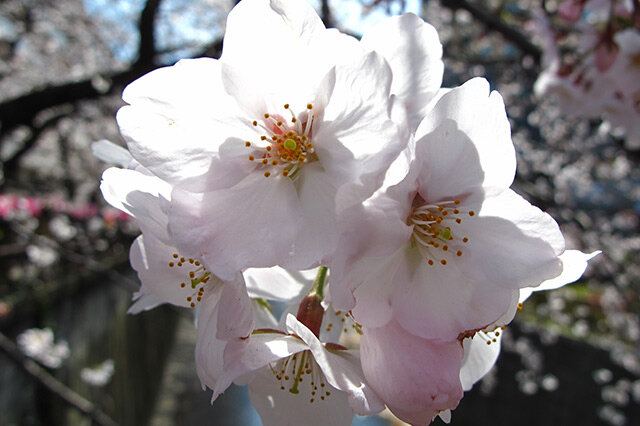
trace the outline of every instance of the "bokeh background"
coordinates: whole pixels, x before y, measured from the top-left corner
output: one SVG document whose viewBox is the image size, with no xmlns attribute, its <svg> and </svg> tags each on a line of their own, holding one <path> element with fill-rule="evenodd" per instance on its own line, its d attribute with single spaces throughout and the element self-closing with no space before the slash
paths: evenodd
<svg viewBox="0 0 640 426">
<path fill-rule="evenodd" d="M 209 392 L 203 392 L 195 374 L 193 351 L 195 336 L 191 312 L 166 306 L 135 316 L 125 314 L 138 281 L 128 263 L 128 247 L 138 233 L 135 223 L 106 205 L 98 190 L 100 174 L 107 166 L 91 154 L 91 143 L 104 138 L 123 145 L 115 120 L 123 86 L 148 71 L 189 57 L 220 56 L 226 15 L 236 2 L 225 0 L 3 0 L 0 4 L 0 343 L 0 425 L 99 425 L 101 412 L 120 425 L 261 425 L 244 388 L 232 387 L 211 407 Z M 579 282 L 556 291 L 533 295 L 505 332 L 501 357 L 492 371 L 467 394 L 453 415 L 453 425 L 640 425 L 640 225 L 640 152 L 625 149 L 623 141 L 600 131 L 598 120 L 566 119 L 553 98 L 537 99 L 531 91 L 540 70 L 540 51 L 525 30 L 536 0 L 319 0 L 311 1 L 327 25 L 357 36 L 387 15 L 413 11 L 435 26 L 444 46 L 445 86 L 459 85 L 473 76 L 485 76 L 504 97 L 518 155 L 518 172 L 514 189 L 558 220 L 570 247 L 585 251 L 602 250 Z M 14 350 L 22 332 L 30 328 L 50 329 L 62 348 L 58 361 L 40 367 L 89 404 L 85 414 L 68 404 L 24 369 L 30 363 Z M 354 425 L 402 424 L 384 416 L 354 419 Z M 555 0 L 546 0 L 547 9 L 557 7 Z"/>
</svg>

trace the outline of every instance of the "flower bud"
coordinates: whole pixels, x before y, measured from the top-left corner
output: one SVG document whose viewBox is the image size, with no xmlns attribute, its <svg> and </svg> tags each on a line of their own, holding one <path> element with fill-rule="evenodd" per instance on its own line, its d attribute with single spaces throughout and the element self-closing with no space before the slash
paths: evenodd
<svg viewBox="0 0 640 426">
<path fill-rule="evenodd" d="M 310 330 L 318 338 L 324 314 L 324 309 L 321 304 L 321 298 L 315 294 L 310 294 L 301 301 L 296 318 Z"/>
</svg>

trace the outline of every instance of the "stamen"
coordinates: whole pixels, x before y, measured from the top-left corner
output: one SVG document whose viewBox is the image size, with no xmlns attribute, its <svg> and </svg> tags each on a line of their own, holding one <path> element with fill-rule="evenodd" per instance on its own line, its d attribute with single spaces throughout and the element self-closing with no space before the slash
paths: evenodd
<svg viewBox="0 0 640 426">
<path fill-rule="evenodd" d="M 415 206 L 412 215 L 407 219 L 407 224 L 414 227 L 411 240 L 414 245 L 427 260 L 428 265 L 433 266 L 437 260 L 440 265 L 445 266 L 455 258 L 462 256 L 463 252 L 460 244 L 468 242 L 468 237 L 460 238 L 454 231 L 454 224 L 460 224 L 463 220 L 457 216 L 463 213 L 457 206 L 461 203 L 458 199 L 451 201 L 442 201 L 434 203 L 427 203 Z M 475 216 L 474 211 L 465 212 L 470 216 Z M 419 203 L 424 203 L 423 199 L 419 197 Z M 434 252 L 439 249 L 439 253 Z"/>
<path fill-rule="evenodd" d="M 279 115 L 265 113 L 263 124 L 256 120 L 252 124 L 257 127 L 262 128 L 266 133 L 260 136 L 260 140 L 266 145 L 260 146 L 245 140 L 245 147 L 252 149 L 249 161 L 257 161 L 264 167 L 262 171 L 265 177 L 269 177 L 274 172 L 271 168 L 276 167 L 283 176 L 295 179 L 297 171 L 297 165 L 318 160 L 313 144 L 309 141 L 313 127 L 313 121 L 314 117 L 311 112 L 313 105 L 307 104 L 307 120 L 301 120 L 296 117 L 289 104 L 284 104 L 284 109 L 291 113 L 291 124 L 286 124 L 284 118 Z"/>
</svg>

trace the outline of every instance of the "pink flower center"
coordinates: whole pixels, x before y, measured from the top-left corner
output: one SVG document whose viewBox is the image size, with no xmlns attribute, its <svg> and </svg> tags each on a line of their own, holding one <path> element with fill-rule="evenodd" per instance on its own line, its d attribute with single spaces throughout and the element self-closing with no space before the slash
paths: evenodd
<svg viewBox="0 0 640 426">
<path fill-rule="evenodd" d="M 411 238 L 412 243 L 427 260 L 428 264 L 434 266 L 436 262 L 445 267 L 455 257 L 463 256 L 462 246 L 470 240 L 466 237 L 461 237 L 454 231 L 455 225 L 460 224 L 464 216 L 471 217 L 476 213 L 472 210 L 463 213 L 459 208 L 460 200 L 447 201 L 431 204 L 423 204 L 424 200 L 417 195 L 418 206 L 414 208 L 407 222 L 409 226 L 413 225 L 413 232 Z"/>
<path fill-rule="evenodd" d="M 265 177 L 269 177 L 273 174 L 282 174 L 282 176 L 294 178 L 302 165 L 310 162 L 317 161 L 318 157 L 311 141 L 313 122 L 315 117 L 312 104 L 307 104 L 306 110 L 302 113 L 303 117 L 299 118 L 292 111 L 289 104 L 285 104 L 284 109 L 290 112 L 292 118 L 288 121 L 280 115 L 264 114 L 264 120 L 251 122 L 253 126 L 262 128 L 265 132 L 260 138 L 261 143 L 255 144 L 247 140 L 244 145 L 253 151 L 249 156 L 249 161 L 258 163 Z"/>
</svg>

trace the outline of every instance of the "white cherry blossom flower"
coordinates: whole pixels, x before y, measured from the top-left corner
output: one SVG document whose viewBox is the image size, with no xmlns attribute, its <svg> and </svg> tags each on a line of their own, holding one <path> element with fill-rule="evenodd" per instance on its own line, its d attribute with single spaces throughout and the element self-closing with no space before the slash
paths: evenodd
<svg viewBox="0 0 640 426">
<path fill-rule="evenodd" d="M 268 270 L 250 269 L 235 275 L 232 280 L 223 281 L 212 273 L 200 259 L 180 252 L 176 247 L 167 228 L 168 219 L 163 207 L 170 202 L 171 186 L 156 177 L 133 170 L 111 168 L 104 172 L 101 187 L 105 199 L 114 206 L 135 217 L 143 233 L 131 245 L 130 256 L 131 264 L 141 280 L 141 288 L 134 296 L 135 302 L 129 310 L 130 314 L 153 308 L 160 303 L 169 303 L 179 306 L 195 308 L 202 304 L 209 305 L 220 317 L 216 334 L 219 339 L 246 337 L 253 328 L 253 316 L 249 297 L 267 297 L 280 300 L 288 300 L 297 296 L 304 287 L 283 276 L 284 272 L 277 267 Z M 250 282 L 249 290 L 245 282 L 246 276 Z M 260 281 L 260 287 L 255 286 Z"/>
<path fill-rule="evenodd" d="M 332 301 L 338 308 L 351 309 L 357 321 L 367 328 L 382 327 L 394 318 L 409 333 L 425 339 L 452 341 L 476 331 L 490 328 L 505 316 L 514 314 L 520 288 L 534 286 L 561 273 L 563 264 L 559 257 L 564 250 L 564 240 L 555 221 L 509 189 L 515 175 L 515 155 L 502 99 L 497 92 L 490 93 L 486 80 L 474 79 L 442 96 L 417 130 L 414 156 L 405 179 L 382 195 L 369 201 L 366 207 L 355 211 L 342 225 L 346 229 L 341 251 L 332 265 Z"/>
<path fill-rule="evenodd" d="M 179 249 L 196 254 L 219 277 L 229 280 L 241 269 L 279 265 L 296 269 L 304 269 L 318 264 L 333 251 L 337 241 L 336 218 L 341 210 L 370 196 L 380 185 L 386 169 L 407 142 L 407 131 L 390 120 L 390 114 L 397 100 L 391 96 L 392 73 L 386 61 L 376 52 L 367 52 L 352 38 L 333 30 L 327 30 L 309 5 L 302 1 L 244 0 L 229 15 L 222 57 L 219 61 L 205 58 L 181 62 L 174 66 L 156 70 L 129 84 L 122 97 L 129 104 L 118 112 L 118 122 L 133 157 L 152 173 L 174 186 L 169 213 L 169 226 Z M 266 40 L 275 50 L 262 48 Z"/>
<path fill-rule="evenodd" d="M 49 368 L 59 368 L 64 360 L 69 357 L 70 353 L 69 347 L 66 341 L 54 342 L 54 332 L 49 328 L 40 329 L 36 328 L 32 328 L 24 331 L 17 338 L 17 345 L 24 354 L 34 359 Z"/>
<path fill-rule="evenodd" d="M 246 342 L 238 341 L 228 343 L 225 352 L 226 368 L 220 379 L 215 394 L 224 389 L 234 380 L 249 373 L 253 373 L 249 386 L 252 403 L 259 413 L 265 425 L 286 425 L 313 424 L 315 419 L 322 419 L 323 423 L 335 425 L 351 425 L 354 412 L 363 415 L 378 412 L 385 406 L 364 380 L 357 351 L 350 350 L 338 344 L 324 343 L 308 328 L 289 313 L 286 318 L 286 325 L 284 331 L 272 330 L 256 331 Z"/>
</svg>

